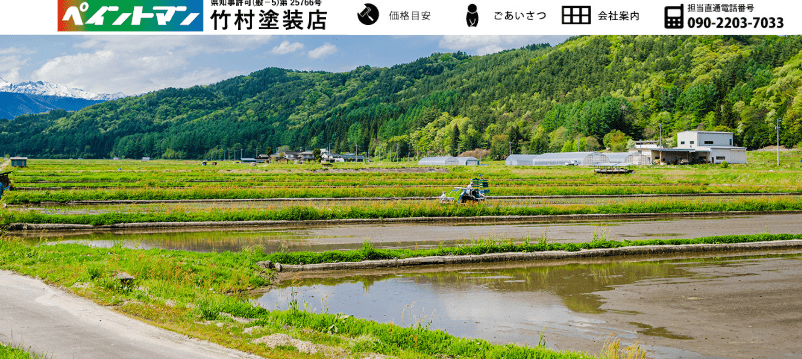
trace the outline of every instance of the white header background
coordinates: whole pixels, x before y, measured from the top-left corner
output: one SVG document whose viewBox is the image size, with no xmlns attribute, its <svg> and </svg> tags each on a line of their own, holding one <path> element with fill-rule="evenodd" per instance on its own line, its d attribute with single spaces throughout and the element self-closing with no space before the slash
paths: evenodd
<svg viewBox="0 0 802 359">
<path fill-rule="evenodd" d="M 794 1 L 727 2 L 727 4 L 754 5 L 754 12 L 687 12 L 689 3 L 669 2 L 568 0 L 543 2 L 527 1 L 431 1 L 411 0 L 407 1 L 387 0 L 322 0 L 322 6 L 270 6 L 270 0 L 264 0 L 265 6 L 236 7 L 224 6 L 211 6 L 211 0 L 203 0 L 205 14 L 194 21 L 204 21 L 204 31 L 193 34 L 258 35 L 509 35 L 746 35 L 789 35 L 802 34 L 802 2 Z M 23 1 L 3 1 L 0 5 L 0 35 L 111 34 L 175 34 L 175 32 L 57 32 L 57 23 L 64 14 L 57 14 L 57 0 L 27 0 Z M 259 30 L 259 11 L 270 9 L 282 14 L 284 10 L 299 10 L 304 12 L 305 26 L 308 19 L 307 11 L 318 10 L 327 11 L 326 30 L 297 29 L 286 30 L 279 24 L 279 30 Z M 233 14 L 240 10 L 244 12 L 254 11 L 253 30 L 237 30 L 234 16 L 229 17 L 228 30 L 215 30 L 211 16 L 215 10 Z M 591 25 L 562 25 L 562 6 L 591 6 Z M 684 9 L 684 29 L 665 29 L 664 24 L 664 7 L 682 5 Z M 357 14 L 363 10 L 367 1 L 373 4 L 380 10 L 380 18 L 374 25 L 366 26 L 358 21 Z M 598 16 L 601 11 L 639 12 L 639 21 L 601 21 Z M 431 20 L 390 20 L 390 11 L 429 11 Z M 744 18 L 752 24 L 744 28 L 716 28 L 718 16 Z M 535 15 L 535 20 L 496 20 L 495 12 L 504 13 L 508 11 L 521 15 L 530 12 L 547 14 L 544 20 Z M 768 28 L 754 27 L 755 17 L 783 17 L 783 28 Z M 466 23 L 468 4 L 476 4 L 479 15 L 479 26 L 469 28 Z M 689 28 L 688 17 L 710 18 L 712 26 L 708 28 Z M 718 4 L 723 2 L 698 2 L 693 5 Z M 112 0 L 99 0 L 108 5 Z M 93 14 L 84 14 L 85 21 Z"/>
</svg>

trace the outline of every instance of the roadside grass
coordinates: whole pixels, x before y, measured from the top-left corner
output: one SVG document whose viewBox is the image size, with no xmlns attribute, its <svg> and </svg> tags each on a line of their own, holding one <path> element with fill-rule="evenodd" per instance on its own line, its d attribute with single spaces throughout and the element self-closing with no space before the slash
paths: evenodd
<svg viewBox="0 0 802 359">
<path fill-rule="evenodd" d="M 532 206 L 506 206 L 498 203 L 473 205 L 440 204 L 434 201 L 418 203 L 393 201 L 331 206 L 314 203 L 287 206 L 268 210 L 243 208 L 232 209 L 210 208 L 175 208 L 164 212 L 139 212 L 135 211 L 79 214 L 50 214 L 32 210 L 24 211 L 0 208 L 0 228 L 6 228 L 13 223 L 26 223 L 33 224 L 50 223 L 108 225 L 119 223 L 227 221 L 260 221 L 273 220 L 296 221 L 351 219 L 380 219 L 422 217 L 438 217 L 522 216 L 588 214 L 665 213 L 698 212 L 771 211 L 802 211 L 802 200 L 796 197 L 769 197 L 706 200 L 675 198 L 651 198 L 636 202 L 610 202 L 599 204 L 575 204 Z"/>
<path fill-rule="evenodd" d="M 5 345 L 0 342 L 0 359 L 43 359 L 48 358 L 47 356 L 39 355 L 35 353 L 29 348 L 25 348 L 23 344 L 15 345 Z"/>
<path fill-rule="evenodd" d="M 235 253 L 196 253 L 177 251 L 128 249 L 116 244 L 111 248 L 97 248 L 79 244 L 51 244 L 27 245 L 18 239 L 3 236 L 0 240 L 0 268 L 40 278 L 49 283 L 61 286 L 93 300 L 155 325 L 187 335 L 270 358 L 321 358 L 322 354 L 307 354 L 285 345 L 272 349 L 262 344 L 255 344 L 252 340 L 277 333 L 287 334 L 297 339 L 314 342 L 322 352 L 332 351 L 348 356 L 375 353 L 403 358 L 440 358 L 444 356 L 472 358 L 591 358 L 588 354 L 577 352 L 556 352 L 545 348 L 494 344 L 484 340 L 453 337 L 442 330 L 430 330 L 427 322 L 404 326 L 355 318 L 344 314 L 316 313 L 306 311 L 297 302 L 286 310 L 270 310 L 254 305 L 248 298 L 248 291 L 268 284 L 273 273 L 256 266 L 256 262 L 266 256 L 257 246 Z M 136 278 L 132 284 L 124 285 L 113 276 L 120 272 L 129 273 Z"/>
<path fill-rule="evenodd" d="M 365 241 L 361 249 L 348 251 L 304 252 L 279 252 L 268 254 L 266 258 L 274 263 L 287 264 L 291 265 L 348 262 L 357 262 L 369 260 L 379 260 L 402 259 L 420 257 L 477 255 L 499 253 L 521 253 L 551 251 L 567 251 L 571 252 L 594 249 L 645 246 L 669 245 L 718 244 L 725 244 L 802 239 L 802 234 L 771 234 L 735 235 L 703 237 L 690 239 L 667 239 L 625 240 L 619 241 L 609 238 L 602 232 L 594 232 L 593 238 L 590 242 L 570 243 L 549 243 L 545 235 L 534 239 L 526 237 L 517 242 L 510 238 L 505 239 L 489 238 L 472 241 L 460 246 L 444 247 L 429 249 L 376 249 L 370 242 Z"/>
</svg>

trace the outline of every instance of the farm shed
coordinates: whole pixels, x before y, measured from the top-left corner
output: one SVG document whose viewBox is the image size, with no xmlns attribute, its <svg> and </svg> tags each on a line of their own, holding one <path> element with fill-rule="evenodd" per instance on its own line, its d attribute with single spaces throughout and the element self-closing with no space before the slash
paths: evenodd
<svg viewBox="0 0 802 359">
<path fill-rule="evenodd" d="M 418 165 L 458 165 L 457 158 L 448 156 L 444 157 L 426 157 L 419 160 Z"/>
<path fill-rule="evenodd" d="M 478 159 L 474 157 L 456 157 L 456 158 L 458 165 L 469 166 L 477 166 L 480 164 L 479 159 Z"/>
<path fill-rule="evenodd" d="M 638 152 L 618 152 L 616 153 L 603 153 L 607 157 L 610 163 L 618 164 L 635 165 L 647 165 L 651 164 L 650 157 L 642 154 Z"/>
<path fill-rule="evenodd" d="M 12 157 L 10 158 L 12 167 L 27 167 L 27 162 L 28 158 L 26 157 Z"/>
<path fill-rule="evenodd" d="M 533 160 L 539 156 L 537 155 L 514 154 L 507 157 L 505 161 L 505 166 L 532 166 Z"/>
<path fill-rule="evenodd" d="M 543 154 L 533 159 L 532 163 L 536 166 L 550 166 L 573 165 L 591 166 L 600 163 L 610 163 L 609 159 L 603 154 L 596 152 L 566 152 L 562 153 L 549 153 Z"/>
<path fill-rule="evenodd" d="M 265 159 L 261 158 L 244 158 L 244 157 L 240 159 L 242 163 L 264 163 L 265 161 Z"/>
</svg>

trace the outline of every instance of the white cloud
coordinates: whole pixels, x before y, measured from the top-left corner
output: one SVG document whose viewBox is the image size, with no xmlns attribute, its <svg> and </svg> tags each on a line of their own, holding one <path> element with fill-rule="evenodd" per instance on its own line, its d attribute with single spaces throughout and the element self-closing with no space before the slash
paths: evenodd
<svg viewBox="0 0 802 359">
<path fill-rule="evenodd" d="M 333 54 L 337 52 L 337 47 L 327 42 L 323 45 L 313 50 L 309 51 L 308 57 L 312 59 L 319 59 Z"/>
<path fill-rule="evenodd" d="M 242 73 L 225 72 L 217 68 L 193 68 L 191 58 L 203 54 L 217 54 L 239 52 L 263 45 L 270 40 L 270 36 L 97 36 L 93 36 L 75 46 L 83 52 L 52 58 L 32 74 L 32 79 L 52 82 L 97 93 L 110 93 L 123 92 L 129 94 L 136 94 L 161 89 L 167 87 L 187 87 L 217 82 Z"/>
<path fill-rule="evenodd" d="M 493 44 L 492 45 L 488 45 L 483 47 L 476 50 L 476 54 L 479 55 L 485 55 L 499 52 L 505 49 L 499 45 Z"/>
<path fill-rule="evenodd" d="M 27 81 L 20 76 L 20 71 L 29 60 L 29 58 L 23 58 L 23 55 L 30 55 L 36 52 L 26 48 L 8 47 L 10 48 L 0 48 L 0 73 L 0 77 L 4 80 L 15 84 L 20 82 Z"/>
<path fill-rule="evenodd" d="M 33 54 L 36 52 L 31 50 L 24 48 L 9 47 L 4 49 L 0 48 L 0 55 L 19 54 Z"/>
<path fill-rule="evenodd" d="M 0 59 L 0 78 L 6 81 L 16 84 L 16 83 L 24 81 L 20 75 L 20 71 L 27 61 L 27 59 L 23 59 L 19 56 L 2 56 Z"/>
<path fill-rule="evenodd" d="M 508 36 L 490 35 L 486 36 L 470 35 L 460 36 L 452 35 L 442 36 L 438 47 L 453 51 L 462 51 L 479 55 L 484 55 L 497 52 L 508 49 L 520 48 L 527 45 L 539 43 L 549 43 L 553 46 L 564 41 L 569 36 L 543 36 L 539 35 L 527 36 Z"/>
<path fill-rule="evenodd" d="M 294 52 L 303 49 L 304 45 L 298 42 L 292 43 L 288 41 L 283 41 L 281 44 L 272 48 L 271 53 L 275 54 L 282 55 Z"/>
</svg>

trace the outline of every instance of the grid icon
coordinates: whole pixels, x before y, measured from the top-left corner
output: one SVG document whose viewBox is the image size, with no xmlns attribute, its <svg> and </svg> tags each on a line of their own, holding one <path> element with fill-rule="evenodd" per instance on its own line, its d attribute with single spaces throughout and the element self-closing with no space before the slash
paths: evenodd
<svg viewBox="0 0 802 359">
<path fill-rule="evenodd" d="M 562 6 L 562 24 L 591 24 L 591 15 L 590 17 L 591 10 L 591 6 Z"/>
</svg>

